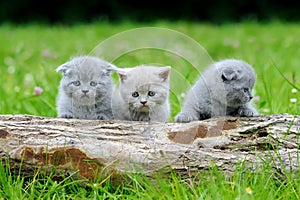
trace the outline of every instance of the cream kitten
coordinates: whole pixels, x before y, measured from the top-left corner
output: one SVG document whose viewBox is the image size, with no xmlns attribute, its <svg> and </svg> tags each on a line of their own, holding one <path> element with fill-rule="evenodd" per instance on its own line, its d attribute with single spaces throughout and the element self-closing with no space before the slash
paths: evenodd
<svg viewBox="0 0 300 200">
<path fill-rule="evenodd" d="M 112 106 L 113 114 L 115 119 L 125 120 L 142 121 L 154 121 L 165 122 L 169 119 L 170 115 L 169 94 L 169 75 L 171 67 L 143 66 L 138 66 L 133 68 L 119 69 L 118 71 L 120 83 L 119 87 L 114 90 L 113 95 L 112 102 Z"/>
<path fill-rule="evenodd" d="M 112 65 L 109 63 L 98 58 L 89 56 L 80 56 L 74 58 L 58 67 L 56 71 L 61 72 L 63 76 L 60 83 L 58 96 L 57 99 L 57 109 L 58 117 L 65 118 L 94 119 L 98 119 L 105 120 L 112 119 L 111 100 L 111 95 L 113 87 L 113 82 L 110 73 L 112 69 Z"/>
<path fill-rule="evenodd" d="M 226 59 L 221 61 L 213 63 L 203 74 L 188 93 L 185 103 L 180 113 L 175 118 L 175 122 L 186 122 L 206 119 L 217 116 L 233 115 L 246 116 L 254 116 L 259 114 L 250 101 L 253 97 L 252 92 L 256 79 L 256 75 L 252 67 L 247 63 L 241 60 L 231 59 Z"/>
</svg>

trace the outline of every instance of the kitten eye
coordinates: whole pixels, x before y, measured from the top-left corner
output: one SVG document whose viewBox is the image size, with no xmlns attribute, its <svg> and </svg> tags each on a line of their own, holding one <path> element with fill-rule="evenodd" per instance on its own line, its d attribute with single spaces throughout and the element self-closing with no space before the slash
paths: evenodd
<svg viewBox="0 0 300 200">
<path fill-rule="evenodd" d="M 91 86 L 96 86 L 98 84 L 96 82 L 92 81 L 90 83 Z"/>
<path fill-rule="evenodd" d="M 153 91 L 149 91 L 148 94 L 148 96 L 153 97 L 155 94 L 155 92 Z"/>
<path fill-rule="evenodd" d="M 79 86 L 81 85 L 80 81 L 75 81 L 74 80 L 73 85 L 78 86 Z"/>
<path fill-rule="evenodd" d="M 246 93 L 250 90 L 248 88 L 244 88 L 243 91 L 244 92 Z"/>
<path fill-rule="evenodd" d="M 137 92 L 133 92 L 132 95 L 132 97 L 136 97 L 135 98 L 139 96 L 139 93 Z"/>
</svg>

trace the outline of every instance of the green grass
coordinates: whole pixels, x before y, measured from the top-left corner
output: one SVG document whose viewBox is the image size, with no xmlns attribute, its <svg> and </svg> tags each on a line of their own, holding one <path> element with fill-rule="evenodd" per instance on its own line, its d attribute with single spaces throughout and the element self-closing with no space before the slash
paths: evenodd
<svg viewBox="0 0 300 200">
<path fill-rule="evenodd" d="M 299 24 L 285 24 L 278 22 L 263 23 L 248 22 L 237 24 L 225 24 L 220 26 L 207 24 L 180 22 L 158 22 L 150 24 L 135 24 L 131 23 L 111 24 L 107 23 L 80 25 L 66 27 L 61 25 L 52 26 L 38 25 L 26 25 L 20 26 L 5 24 L 0 27 L 0 78 L 1 82 L 0 91 L 0 114 L 26 114 L 55 117 L 56 113 L 55 102 L 61 75 L 54 72 L 57 67 L 68 60 L 72 56 L 90 54 L 96 54 L 97 46 L 110 37 L 121 32 L 141 27 L 162 27 L 184 34 L 197 42 L 206 50 L 209 55 L 205 57 L 205 51 L 202 51 L 200 56 L 195 52 L 190 55 L 193 61 L 199 59 L 200 64 L 197 69 L 193 68 L 190 59 L 168 52 L 163 49 L 144 48 L 118 55 L 112 51 L 121 44 L 115 43 L 104 52 L 104 57 L 112 59 L 114 64 L 121 67 L 131 67 L 141 64 L 153 63 L 172 66 L 170 100 L 172 107 L 172 119 L 179 110 L 183 99 L 181 96 L 195 80 L 209 59 L 218 60 L 225 58 L 235 58 L 242 59 L 253 65 L 257 74 L 257 82 L 255 86 L 255 95 L 260 98 L 255 105 L 262 114 L 285 113 L 299 115 L 299 95 L 300 81 L 299 77 L 300 55 L 300 31 Z M 116 187 L 108 180 L 100 184 L 89 183 L 84 187 L 71 177 L 67 177 L 63 182 L 56 182 L 49 177 L 39 176 L 26 178 L 13 175 L 7 168 L 0 166 L 0 199 L 119 199 L 267 199 L 299 199 L 300 191 L 300 177 L 298 173 L 293 179 L 291 174 L 287 173 L 287 178 L 280 182 L 276 177 L 281 176 L 273 171 L 266 163 L 260 172 L 250 173 L 242 167 L 237 166 L 236 172 L 229 178 L 213 167 L 207 174 L 200 174 L 199 184 L 183 181 L 180 177 L 173 174 L 169 179 L 165 178 L 152 181 L 143 176 L 131 175 L 132 180 Z M 178 39 L 179 48 L 183 49 L 192 48 L 191 40 L 187 39 L 182 42 Z M 43 94 L 34 96 L 34 89 L 37 85 L 43 89 Z M 144 34 L 131 36 L 133 40 L 144 37 Z M 297 99 L 297 103 L 292 103 L 290 99 Z M 294 88 L 299 90 L 295 93 L 290 92 Z M 252 193 L 245 191 L 249 187 Z"/>
<path fill-rule="evenodd" d="M 52 175 L 46 176 L 37 171 L 34 177 L 22 177 L 15 173 L 11 173 L 10 168 L 0 165 L 0 199 L 9 199 L 13 200 L 20 199 L 150 199 L 177 199 L 179 200 L 184 199 L 188 200 L 195 199 L 209 199 L 213 200 L 218 199 L 222 200 L 237 199 L 241 199 L 245 200 L 250 199 L 299 199 L 300 195 L 300 173 L 293 175 L 289 173 L 282 174 L 275 170 L 266 162 L 260 169 L 253 172 L 245 168 L 247 163 L 238 163 L 234 172 L 230 176 L 223 173 L 216 167 L 213 166 L 209 171 L 199 172 L 195 179 L 187 180 L 172 172 L 168 177 L 162 178 L 159 174 L 152 179 L 147 178 L 144 174 L 130 174 L 126 175 L 123 182 L 117 184 L 110 178 L 93 182 L 84 182 L 74 179 L 72 175 L 66 177 L 61 181 L 56 181 Z"/>
</svg>

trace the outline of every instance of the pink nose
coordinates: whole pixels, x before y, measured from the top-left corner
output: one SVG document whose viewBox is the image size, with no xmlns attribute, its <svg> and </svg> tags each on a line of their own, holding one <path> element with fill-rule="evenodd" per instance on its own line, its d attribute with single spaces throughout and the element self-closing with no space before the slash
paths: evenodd
<svg viewBox="0 0 300 200">
<path fill-rule="evenodd" d="M 140 101 L 141 104 L 145 105 L 147 102 L 148 101 Z"/>
</svg>

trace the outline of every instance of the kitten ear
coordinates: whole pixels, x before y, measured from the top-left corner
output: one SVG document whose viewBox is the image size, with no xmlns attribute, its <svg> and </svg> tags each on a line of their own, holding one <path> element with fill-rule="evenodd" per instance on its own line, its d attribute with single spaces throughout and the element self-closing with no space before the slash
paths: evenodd
<svg viewBox="0 0 300 200">
<path fill-rule="evenodd" d="M 127 70 L 118 68 L 115 66 L 114 67 L 113 71 L 114 69 L 115 73 L 116 71 L 120 79 L 121 82 L 122 80 L 122 82 L 127 79 Z"/>
<path fill-rule="evenodd" d="M 69 63 L 65 63 L 61 65 L 56 69 L 56 72 L 62 72 L 64 76 L 65 75 L 68 74 L 70 70 L 70 67 Z"/>
<path fill-rule="evenodd" d="M 117 71 L 120 69 L 118 67 L 110 63 L 108 67 L 109 70 L 112 71 Z"/>
<path fill-rule="evenodd" d="M 164 81 L 168 80 L 171 68 L 171 66 L 165 66 L 167 67 L 163 67 L 163 68 L 159 74 L 159 77 L 163 79 L 163 81 Z"/>
<path fill-rule="evenodd" d="M 102 70 L 103 74 L 107 75 L 105 76 L 110 76 L 110 75 L 113 70 L 114 72 L 116 68 L 117 67 L 111 64 L 108 64 L 105 69 Z"/>
<path fill-rule="evenodd" d="M 237 80 L 238 78 L 238 72 L 234 70 L 230 69 L 225 69 L 222 73 L 221 77 L 223 81 Z"/>
<path fill-rule="evenodd" d="M 127 75 L 125 74 L 118 73 L 119 76 L 121 81 L 123 82 L 123 81 L 127 79 Z"/>
</svg>

